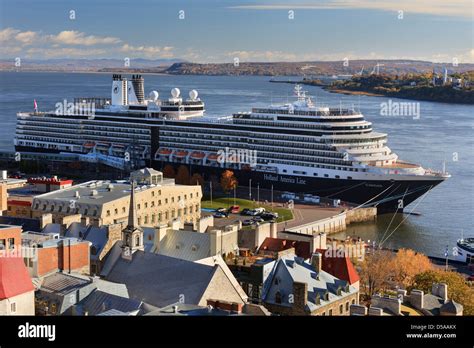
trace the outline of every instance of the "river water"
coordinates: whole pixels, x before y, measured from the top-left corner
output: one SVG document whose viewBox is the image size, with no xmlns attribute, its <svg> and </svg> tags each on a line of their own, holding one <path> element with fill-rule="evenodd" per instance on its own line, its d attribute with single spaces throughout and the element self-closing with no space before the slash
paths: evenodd
<svg viewBox="0 0 474 348">
<path fill-rule="evenodd" d="M 361 110 L 367 119 L 372 122 L 375 131 L 389 133 L 388 146 L 404 160 L 421 164 L 426 168 L 442 170 L 444 160 L 451 178 L 428 193 L 423 200 L 414 202 L 406 210 L 420 212 L 420 216 L 397 214 L 389 227 L 392 215 L 379 216 L 377 223 L 370 223 L 353 225 L 344 233 L 337 236 L 354 235 L 367 240 L 380 240 L 384 234 L 389 236 L 384 246 L 395 248 L 407 247 L 433 255 L 442 256 L 447 245 L 452 248 L 460 236 L 474 236 L 473 226 L 474 216 L 474 106 L 426 102 L 419 103 L 420 116 L 417 120 L 409 116 L 381 116 L 381 103 L 388 102 L 388 97 L 350 96 L 326 92 L 319 87 L 304 86 L 317 103 L 346 106 L 353 105 Z M 0 115 L 1 119 L 0 138 L 0 151 L 13 150 L 13 139 L 15 130 L 16 112 L 33 110 L 33 99 L 37 100 L 39 110 L 52 110 L 55 103 L 65 100 L 71 101 L 75 97 L 99 96 L 110 97 L 111 74 L 0 72 Z M 254 77 L 145 75 L 145 93 L 156 89 L 162 98 L 168 98 L 172 87 L 179 87 L 185 97 L 190 89 L 196 89 L 206 104 L 206 114 L 212 116 L 222 116 L 241 111 L 249 111 L 251 107 L 264 106 L 273 102 L 284 102 L 293 92 L 293 85 L 269 82 L 270 77 Z M 414 101 L 392 99 L 393 102 L 410 102 Z"/>
</svg>

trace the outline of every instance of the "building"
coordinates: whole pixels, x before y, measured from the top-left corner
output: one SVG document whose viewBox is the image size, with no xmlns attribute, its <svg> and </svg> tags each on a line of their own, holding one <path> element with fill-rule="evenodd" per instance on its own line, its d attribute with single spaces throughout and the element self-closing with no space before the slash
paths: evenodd
<svg viewBox="0 0 474 348">
<path fill-rule="evenodd" d="M 278 260 L 264 283 L 263 304 L 272 314 L 287 315 L 350 315 L 350 304 L 359 304 L 359 290 L 352 286 L 346 281 L 337 278 L 322 270 L 322 254 L 314 253 L 311 258 L 311 263 L 307 263 L 303 259 L 296 256 L 285 256 Z"/>
<path fill-rule="evenodd" d="M 63 179 L 59 179 L 56 175 L 51 177 L 44 177 L 28 178 L 27 181 L 28 184 L 33 186 L 35 191 L 39 193 L 45 193 L 65 189 L 71 187 L 73 184 L 73 180 Z"/>
<path fill-rule="evenodd" d="M 132 255 L 131 260 L 119 256 L 113 261 L 113 254 L 109 257 L 106 263 L 113 262 L 113 267 L 104 266 L 103 271 L 111 270 L 102 276 L 109 281 L 126 284 L 131 298 L 143 301 L 153 306 L 160 308 L 179 302 L 194 305 L 205 306 L 209 299 L 232 302 L 243 304 L 248 300 L 237 282 L 229 279 L 229 272 L 225 272 L 219 263 L 211 265 L 188 261 L 162 255 L 137 250 Z M 120 248 L 117 244 L 114 248 Z"/>
<path fill-rule="evenodd" d="M 331 249 L 317 249 L 316 252 L 321 253 L 322 257 L 322 270 L 328 273 L 341 280 L 345 280 L 352 286 L 359 290 L 360 278 L 351 260 L 347 254 L 343 251 Z"/>
<path fill-rule="evenodd" d="M 200 232 L 192 229 L 192 225 L 185 226 L 185 229 L 176 229 L 176 224 L 158 226 L 154 229 L 152 234 L 148 234 L 145 238 L 149 246 L 147 249 L 151 252 L 190 261 L 195 261 L 217 255 L 223 255 L 235 252 L 239 248 L 237 243 L 239 228 L 239 224 L 228 225 L 221 229 L 219 228 L 209 227 L 207 232 Z"/>
<path fill-rule="evenodd" d="M 406 315 L 443 316 L 463 316 L 463 306 L 453 300 L 448 298 L 448 288 L 447 284 L 441 283 L 433 283 L 431 293 L 426 294 L 420 290 L 414 289 L 408 294 L 406 290 L 400 289 L 397 292 L 397 296 L 379 295 L 381 294 L 374 295 L 371 300 L 371 304 L 368 309 L 364 306 L 351 306 L 351 315 L 371 315 L 375 316 L 390 315 L 395 316 Z"/>
<path fill-rule="evenodd" d="M 298 241 L 286 239 L 278 238 L 266 238 L 258 250 L 258 254 L 277 259 L 287 253 L 291 253 L 306 260 L 310 258 L 312 253 L 310 249 L 311 245 L 309 241 Z"/>
<path fill-rule="evenodd" d="M 2 255 L 7 252 L 11 252 L 15 250 L 19 250 L 21 246 L 21 236 L 22 230 L 21 226 L 17 226 L 4 224 L 0 224 L 0 252 L 2 257 L 6 255 Z"/>
<path fill-rule="evenodd" d="M 98 226 L 122 223 L 127 223 L 129 213 L 131 184 L 123 181 L 91 181 L 34 197 L 32 209 L 34 217 L 39 218 L 48 214 L 52 215 L 52 222 L 63 224 L 67 227 L 73 222 L 81 222 L 86 225 L 90 224 Z M 148 179 L 141 178 L 135 191 L 136 195 L 137 222 L 139 226 L 147 226 L 152 227 L 162 223 L 168 223 L 178 217 L 183 224 L 186 222 L 195 223 L 200 217 L 201 186 L 175 185 L 174 179 L 163 179 L 162 175 L 154 174 L 161 172 L 149 171 Z M 130 178 L 137 178 L 137 174 L 132 173 Z M 147 184 L 151 181 L 158 184 Z M 145 175 L 140 170 L 141 176 Z"/>
<path fill-rule="evenodd" d="M 21 257 L 5 257 L 3 255 L 0 259 L 0 315 L 35 315 L 34 288 L 32 281 Z"/>
<path fill-rule="evenodd" d="M 31 277 L 40 278 L 59 271 L 79 273 L 80 274 L 89 274 L 90 270 L 90 243 L 76 238 L 62 237 L 57 233 L 24 232 L 21 236 L 25 253 L 24 257 L 26 266 Z"/>
</svg>

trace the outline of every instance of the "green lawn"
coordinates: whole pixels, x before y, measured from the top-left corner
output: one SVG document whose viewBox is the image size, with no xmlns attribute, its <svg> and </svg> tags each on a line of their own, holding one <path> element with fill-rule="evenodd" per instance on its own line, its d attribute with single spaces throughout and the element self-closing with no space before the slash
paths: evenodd
<svg viewBox="0 0 474 348">
<path fill-rule="evenodd" d="M 270 205 L 258 204 L 252 201 L 244 199 L 236 198 L 234 202 L 234 197 L 223 197 L 214 199 L 213 198 L 212 205 L 210 200 L 203 200 L 200 207 L 208 209 L 228 208 L 235 204 L 239 206 L 241 210 L 246 208 L 251 209 L 259 207 L 263 207 L 268 211 L 276 212 L 279 216 L 277 222 L 281 222 L 293 219 L 293 215 L 291 210 L 286 208 L 278 207 L 271 207 Z"/>
</svg>

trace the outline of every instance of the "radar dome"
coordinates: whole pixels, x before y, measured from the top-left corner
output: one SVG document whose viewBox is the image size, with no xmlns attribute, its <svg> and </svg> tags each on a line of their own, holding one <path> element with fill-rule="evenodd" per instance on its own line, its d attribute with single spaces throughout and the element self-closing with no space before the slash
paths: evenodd
<svg viewBox="0 0 474 348">
<path fill-rule="evenodd" d="M 171 90 L 171 94 L 173 98 L 178 98 L 180 95 L 180 90 L 178 88 L 174 88 Z"/>
<path fill-rule="evenodd" d="M 158 100 L 159 94 L 158 92 L 154 90 L 155 91 L 151 91 L 149 94 L 149 98 L 154 101 Z"/>
<path fill-rule="evenodd" d="M 196 100 L 198 96 L 198 92 L 197 91 L 193 89 L 193 91 L 192 89 L 189 93 L 189 96 L 191 100 Z"/>
</svg>

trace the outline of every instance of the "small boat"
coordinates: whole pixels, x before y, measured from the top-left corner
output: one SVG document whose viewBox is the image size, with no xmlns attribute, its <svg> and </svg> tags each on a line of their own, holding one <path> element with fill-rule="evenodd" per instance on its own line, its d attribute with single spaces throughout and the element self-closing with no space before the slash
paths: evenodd
<svg viewBox="0 0 474 348">
<path fill-rule="evenodd" d="M 202 152 L 194 151 L 196 152 L 192 152 L 190 156 L 193 159 L 203 159 L 205 156 L 206 155 Z"/>
<path fill-rule="evenodd" d="M 93 142 L 85 142 L 83 145 L 84 148 L 89 148 L 89 149 L 94 147 L 95 145 L 95 143 Z"/>
<path fill-rule="evenodd" d="M 210 161 L 217 161 L 217 160 L 219 156 L 216 154 L 214 153 L 212 153 L 208 155 L 207 159 Z"/>
<path fill-rule="evenodd" d="M 160 155 L 164 155 L 167 156 L 171 154 L 172 152 L 172 150 L 164 148 L 160 148 L 158 152 Z"/>
<path fill-rule="evenodd" d="M 179 150 L 175 152 L 175 156 L 180 158 L 185 157 L 188 155 L 188 151 L 180 150 Z"/>
</svg>

